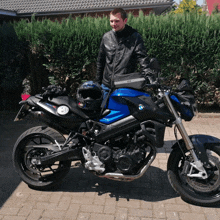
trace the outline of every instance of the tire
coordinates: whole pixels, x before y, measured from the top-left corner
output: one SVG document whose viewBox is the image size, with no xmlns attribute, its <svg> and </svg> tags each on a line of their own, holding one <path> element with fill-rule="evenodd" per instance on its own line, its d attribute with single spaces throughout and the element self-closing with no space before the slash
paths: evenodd
<svg viewBox="0 0 220 220">
<path fill-rule="evenodd" d="M 46 127 L 38 126 L 39 127 L 34 127 L 24 132 L 18 139 L 15 144 L 12 157 L 15 169 L 24 182 L 28 184 L 30 188 L 41 190 L 46 190 L 60 183 L 69 171 L 71 165 L 71 161 L 58 161 L 52 164 L 45 166 L 39 165 L 35 165 L 32 163 L 32 159 L 41 155 L 46 155 L 52 152 L 45 148 L 35 148 L 30 146 L 32 145 L 49 144 L 53 143 L 54 145 L 56 139 L 57 143 L 62 143 L 66 140 L 60 133 L 50 127 Z"/>
<path fill-rule="evenodd" d="M 176 192 L 180 194 L 180 195 L 183 200 L 192 204 L 203 206 L 214 206 L 220 204 L 220 146 L 216 146 L 212 147 L 206 146 L 206 152 L 208 156 L 209 162 L 209 169 L 205 168 L 208 174 L 208 178 L 204 180 L 200 178 L 190 177 L 189 178 L 186 174 L 182 174 L 183 166 L 185 160 L 190 160 L 191 156 L 187 150 L 184 150 L 185 158 L 183 155 L 183 151 L 178 147 L 174 148 L 169 157 L 168 161 L 167 172 L 169 181 L 172 186 Z M 186 149 L 183 142 L 180 144 L 184 147 L 181 149 Z"/>
</svg>

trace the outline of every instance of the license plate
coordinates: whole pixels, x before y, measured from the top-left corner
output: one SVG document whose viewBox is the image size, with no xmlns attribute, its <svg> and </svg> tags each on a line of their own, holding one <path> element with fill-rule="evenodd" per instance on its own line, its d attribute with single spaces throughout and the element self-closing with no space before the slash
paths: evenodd
<svg viewBox="0 0 220 220">
<path fill-rule="evenodd" d="M 28 105 L 24 104 L 24 106 L 23 104 L 19 111 L 14 120 L 14 121 L 18 121 L 23 120 L 23 119 L 28 113 L 28 107 L 29 109 Z"/>
</svg>

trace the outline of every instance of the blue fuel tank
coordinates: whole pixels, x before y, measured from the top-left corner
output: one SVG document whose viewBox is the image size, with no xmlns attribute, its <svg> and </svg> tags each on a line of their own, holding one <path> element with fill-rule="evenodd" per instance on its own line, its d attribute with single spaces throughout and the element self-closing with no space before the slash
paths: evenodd
<svg viewBox="0 0 220 220">
<path fill-rule="evenodd" d="M 124 101 L 123 97 L 135 97 L 144 96 L 148 97 L 151 96 L 147 93 L 142 92 L 137 90 L 126 88 L 121 88 L 116 90 L 110 95 L 110 96 L 107 108 L 111 110 L 111 112 L 106 116 L 100 120 L 100 122 L 106 124 L 110 124 L 114 122 L 130 115 L 130 112 L 125 100 Z"/>
</svg>

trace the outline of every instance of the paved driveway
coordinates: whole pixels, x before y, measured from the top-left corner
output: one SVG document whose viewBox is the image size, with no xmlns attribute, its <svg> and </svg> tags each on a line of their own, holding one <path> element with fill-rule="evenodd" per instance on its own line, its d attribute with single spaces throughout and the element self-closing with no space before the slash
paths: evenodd
<svg viewBox="0 0 220 220">
<path fill-rule="evenodd" d="M 14 171 L 11 157 L 14 143 L 20 134 L 28 128 L 36 124 L 25 121 L 13 122 L 16 113 L 5 114 L 0 112 L 0 214 L 0 220 L 23 220 L 76 219 L 93 219 L 97 220 L 120 219 L 136 220 L 161 219 L 173 219 L 171 220 L 186 219 L 213 220 L 220 219 L 220 206 L 216 207 L 206 208 L 192 205 L 185 202 L 173 191 L 168 181 L 166 171 L 166 165 L 170 150 L 175 139 L 171 128 L 166 129 L 164 148 L 160 149 L 154 162 L 145 175 L 141 178 L 130 183 L 120 182 L 99 178 L 82 169 L 73 165 L 71 170 L 59 188 L 53 191 L 36 191 L 31 189 L 21 181 L 19 177 Z M 202 114 L 202 118 L 197 118 L 190 122 L 184 123 L 189 134 L 208 134 L 220 138 L 220 117 L 212 118 Z"/>
</svg>

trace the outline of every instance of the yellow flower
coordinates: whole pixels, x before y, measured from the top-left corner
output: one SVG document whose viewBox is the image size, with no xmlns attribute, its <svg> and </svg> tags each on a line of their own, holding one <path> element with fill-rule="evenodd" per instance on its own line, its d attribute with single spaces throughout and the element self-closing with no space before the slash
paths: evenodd
<svg viewBox="0 0 220 220">
<path fill-rule="evenodd" d="M 178 14 L 186 12 L 197 11 L 200 13 L 200 9 L 197 9 L 196 6 L 196 1 L 194 0 L 182 0 L 180 3 L 178 8 L 176 8 L 178 9 L 173 12 L 177 14 Z"/>
</svg>

